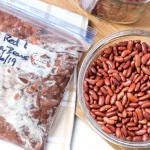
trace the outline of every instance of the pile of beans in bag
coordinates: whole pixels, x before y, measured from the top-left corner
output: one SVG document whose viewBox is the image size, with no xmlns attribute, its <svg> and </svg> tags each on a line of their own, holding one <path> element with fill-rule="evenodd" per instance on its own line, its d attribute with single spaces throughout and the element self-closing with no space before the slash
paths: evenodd
<svg viewBox="0 0 150 150">
<path fill-rule="evenodd" d="M 62 99 L 64 92 L 74 70 L 74 68 L 80 59 L 81 51 L 85 48 L 78 39 L 54 27 L 50 27 L 46 29 L 42 28 L 39 23 L 33 24 L 29 21 L 24 21 L 17 17 L 7 13 L 0 11 L 0 37 L 1 35 L 0 44 L 0 89 L 0 138 L 18 145 L 27 150 L 43 150 L 49 130 L 49 126 L 52 124 L 57 109 Z"/>
</svg>

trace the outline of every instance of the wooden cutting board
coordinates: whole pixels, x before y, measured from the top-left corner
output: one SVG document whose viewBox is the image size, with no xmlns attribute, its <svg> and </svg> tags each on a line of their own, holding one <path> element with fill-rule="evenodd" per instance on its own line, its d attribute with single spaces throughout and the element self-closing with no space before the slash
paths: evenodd
<svg viewBox="0 0 150 150">
<path fill-rule="evenodd" d="M 97 30 L 98 32 L 93 43 L 91 47 L 95 44 L 100 40 L 106 36 L 107 36 L 117 31 L 123 30 L 136 29 L 150 30 L 150 4 L 139 21 L 135 23 L 128 25 L 115 24 L 107 22 L 103 20 L 99 20 L 98 18 L 94 17 L 91 15 L 87 13 L 83 10 L 81 9 L 79 5 L 78 0 L 41 0 L 43 1 L 56 6 L 66 9 L 75 13 L 77 13 L 87 17 L 89 20 L 89 25 Z M 88 124 L 84 117 L 78 102 L 77 100 L 76 111 L 76 115 L 87 124 Z M 108 143 L 116 150 L 142 150 L 144 149 L 132 149 L 118 146 L 109 142 Z M 79 63 L 78 67 L 78 71 L 79 71 L 82 61 L 84 58 L 87 52 L 85 53 L 84 53 Z M 149 150 L 149 148 L 145 149 L 144 150 Z"/>
</svg>

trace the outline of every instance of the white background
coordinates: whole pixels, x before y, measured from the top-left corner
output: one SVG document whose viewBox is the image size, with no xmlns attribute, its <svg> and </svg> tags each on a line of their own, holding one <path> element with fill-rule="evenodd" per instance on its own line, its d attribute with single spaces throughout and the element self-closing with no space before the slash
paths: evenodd
<svg viewBox="0 0 150 150">
<path fill-rule="evenodd" d="M 71 150 L 116 150 L 110 145 L 94 131 L 82 121 L 78 118 L 76 116 L 75 120 L 74 129 L 72 139 L 71 146 Z"/>
</svg>

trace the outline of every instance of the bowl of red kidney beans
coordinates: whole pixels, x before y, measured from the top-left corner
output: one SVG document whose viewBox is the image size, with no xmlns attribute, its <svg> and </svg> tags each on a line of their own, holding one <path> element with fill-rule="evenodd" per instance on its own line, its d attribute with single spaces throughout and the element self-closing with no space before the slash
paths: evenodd
<svg viewBox="0 0 150 150">
<path fill-rule="evenodd" d="M 101 136 L 105 139 L 115 144 L 127 147 L 134 148 L 146 148 L 150 147 L 150 31 L 138 30 L 125 30 L 123 31 L 117 32 L 102 39 L 92 48 L 91 48 L 83 61 L 79 72 L 78 83 L 78 99 L 83 113 L 88 122 L 95 131 Z"/>
</svg>

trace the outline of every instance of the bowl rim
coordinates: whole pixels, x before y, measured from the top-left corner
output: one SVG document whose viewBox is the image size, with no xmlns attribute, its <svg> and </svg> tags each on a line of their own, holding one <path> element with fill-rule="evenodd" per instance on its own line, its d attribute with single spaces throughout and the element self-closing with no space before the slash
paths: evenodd
<svg viewBox="0 0 150 150">
<path fill-rule="evenodd" d="M 148 141 L 135 142 L 133 141 L 122 140 L 112 135 L 108 134 L 101 130 L 99 126 L 92 117 L 89 113 L 89 111 L 86 106 L 85 103 L 83 92 L 84 92 L 83 88 L 83 84 L 85 73 L 90 63 L 93 58 L 92 57 L 93 55 L 97 50 L 99 48 L 106 44 L 110 41 L 119 37 L 130 36 L 138 36 L 149 37 L 150 39 L 150 31 L 144 30 L 134 29 L 136 30 L 124 30 L 116 32 L 107 36 L 103 38 L 94 45 L 89 51 L 86 55 L 81 65 L 78 76 L 77 87 L 77 98 L 83 114 L 85 118 L 88 123 L 92 128 L 97 133 L 102 137 L 112 143 L 122 146 L 132 148 L 146 148 L 150 147 L 150 140 Z M 100 49 L 99 51 L 101 51 Z"/>
</svg>

